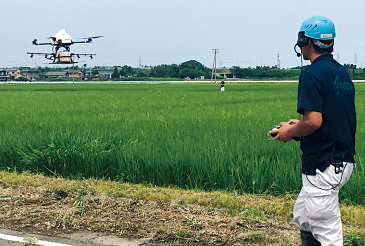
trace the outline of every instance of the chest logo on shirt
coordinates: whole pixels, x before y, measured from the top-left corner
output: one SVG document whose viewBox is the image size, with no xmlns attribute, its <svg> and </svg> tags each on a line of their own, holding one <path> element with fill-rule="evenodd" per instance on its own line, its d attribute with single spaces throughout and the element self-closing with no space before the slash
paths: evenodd
<svg viewBox="0 0 365 246">
<path fill-rule="evenodd" d="M 336 94 L 337 96 L 339 95 L 341 91 L 352 91 L 354 90 L 354 86 L 352 82 L 342 82 L 339 80 L 339 76 L 336 76 L 335 80 L 334 81 L 334 89 L 336 90 Z"/>
</svg>

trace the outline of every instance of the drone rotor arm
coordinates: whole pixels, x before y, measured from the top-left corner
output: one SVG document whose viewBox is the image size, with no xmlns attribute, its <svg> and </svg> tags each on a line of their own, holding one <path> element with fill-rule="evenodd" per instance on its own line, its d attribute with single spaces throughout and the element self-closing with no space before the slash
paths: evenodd
<svg viewBox="0 0 365 246">
<path fill-rule="evenodd" d="M 94 56 L 97 54 L 83 54 L 75 53 L 71 53 L 71 56 Z"/>
<path fill-rule="evenodd" d="M 78 41 L 72 43 L 92 43 L 93 39 L 104 37 L 105 36 L 92 36 L 94 37 L 80 38 L 81 39 L 87 39 L 84 41 Z"/>
<path fill-rule="evenodd" d="M 38 43 L 36 39 L 31 43 L 34 45 L 55 45 L 51 43 Z"/>
<path fill-rule="evenodd" d="M 96 54 L 80 54 L 72 53 L 71 56 L 76 56 L 79 60 L 80 56 L 89 56 L 91 60 L 92 59 L 93 59 Z"/>
<path fill-rule="evenodd" d="M 85 41 L 72 41 L 72 44 L 77 43 L 91 43 L 87 40 Z"/>
<path fill-rule="evenodd" d="M 27 52 L 28 55 L 30 55 L 30 58 L 33 58 L 34 55 L 42 55 L 47 59 L 53 59 L 50 57 L 54 57 L 56 55 L 53 53 L 39 53 L 31 52 Z"/>
<path fill-rule="evenodd" d="M 34 55 L 45 55 L 50 56 L 55 54 L 52 53 L 39 53 L 31 52 L 27 52 L 27 54 Z"/>
</svg>

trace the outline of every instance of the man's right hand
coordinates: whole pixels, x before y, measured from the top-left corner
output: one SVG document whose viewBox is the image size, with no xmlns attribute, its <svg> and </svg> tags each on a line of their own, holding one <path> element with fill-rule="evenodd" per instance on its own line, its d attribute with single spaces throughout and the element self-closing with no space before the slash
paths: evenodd
<svg viewBox="0 0 365 246">
<path fill-rule="evenodd" d="M 297 119 L 290 119 L 288 123 L 291 124 L 295 125 L 296 124 L 300 121 Z"/>
</svg>

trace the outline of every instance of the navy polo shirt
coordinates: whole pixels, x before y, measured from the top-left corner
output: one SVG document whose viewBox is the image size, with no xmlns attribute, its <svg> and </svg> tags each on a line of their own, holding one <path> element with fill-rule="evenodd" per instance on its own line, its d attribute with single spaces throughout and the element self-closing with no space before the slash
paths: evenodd
<svg viewBox="0 0 365 246">
<path fill-rule="evenodd" d="M 300 145 L 303 153 L 302 160 L 302 173 L 309 175 L 316 175 L 316 168 L 323 172 L 330 164 L 343 161 L 350 162 L 354 162 L 355 148 L 356 116 L 354 101 L 355 93 L 354 85 L 346 69 L 332 58 L 334 57 L 329 54 L 318 56 L 301 74 L 299 80 L 298 93 L 297 112 L 301 114 L 306 110 L 321 112 L 323 121 L 321 127 L 311 134 L 300 138 Z"/>
</svg>

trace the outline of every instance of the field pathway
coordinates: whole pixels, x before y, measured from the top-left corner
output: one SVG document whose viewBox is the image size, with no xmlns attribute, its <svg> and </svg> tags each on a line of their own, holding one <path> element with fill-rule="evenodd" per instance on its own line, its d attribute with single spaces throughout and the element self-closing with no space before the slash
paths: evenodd
<svg viewBox="0 0 365 246">
<path fill-rule="evenodd" d="M 81 181 L 74 181 L 57 178 L 48 178 L 37 175 L 14 175 L 11 182 L 0 182 L 0 234 L 30 239 L 35 238 L 42 241 L 80 246 L 103 245 L 157 246 L 172 245 L 296 245 L 299 239 L 297 230 L 286 216 L 279 216 L 275 218 L 263 215 L 261 218 L 247 214 L 246 218 L 229 215 L 229 211 L 223 207 L 202 206 L 189 202 L 182 196 L 172 200 L 165 200 L 162 196 L 169 193 L 173 189 L 151 188 L 134 185 L 128 186 L 116 182 L 94 181 L 89 180 Z M 124 192 L 138 192 L 122 197 L 108 196 L 97 191 L 99 185 L 110 188 L 114 185 L 119 191 L 123 187 Z M 19 245 L 20 242 L 0 241 L 0 245 Z M 201 193 L 200 199 L 207 195 L 214 200 L 214 193 Z M 145 198 L 151 195 L 162 197 L 157 199 Z M 5 172 L 0 175 L 3 180 L 7 179 Z M 176 190 L 177 194 L 186 192 L 181 190 Z M 255 212 L 248 208 L 247 213 Z M 39 187 L 38 182 L 44 184 Z M 50 244 L 49 246 L 59 246 Z"/>
<path fill-rule="evenodd" d="M 163 244 L 156 244 L 145 242 L 141 240 L 132 240 L 124 239 L 114 236 L 102 235 L 104 234 L 93 232 L 87 232 L 87 231 L 61 235 L 57 237 L 49 237 L 41 235 L 15 231 L 4 229 L 0 229 L 0 245 L 23 246 L 27 243 L 36 245 L 49 246 L 112 246 L 116 245 L 121 246 L 147 246 L 158 245 L 163 246 Z"/>
</svg>

